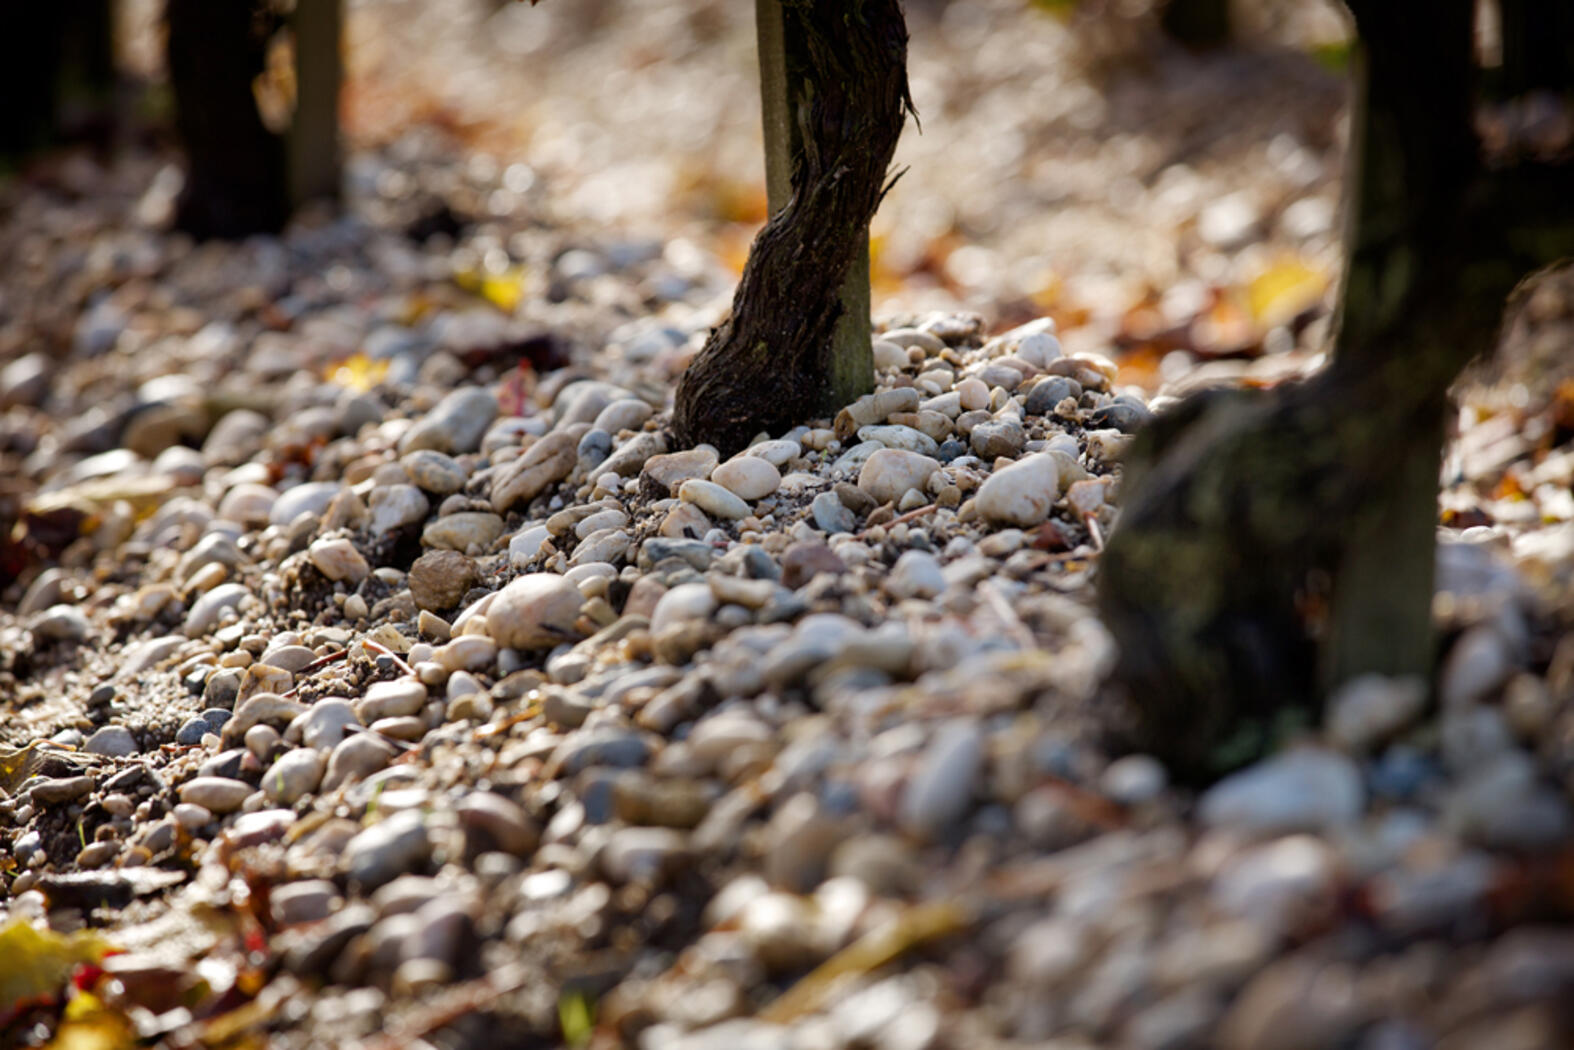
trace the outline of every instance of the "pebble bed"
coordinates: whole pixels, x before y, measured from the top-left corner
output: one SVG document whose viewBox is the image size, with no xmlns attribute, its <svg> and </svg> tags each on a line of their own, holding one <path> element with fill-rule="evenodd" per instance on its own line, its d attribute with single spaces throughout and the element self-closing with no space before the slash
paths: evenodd
<svg viewBox="0 0 1574 1050">
<path fill-rule="evenodd" d="M 56 564 L 6 593 L 0 628 L 3 923 L 98 925 L 123 953 L 106 959 L 100 995 L 154 1045 L 384 1046 L 585 1045 L 650 1049 L 992 1047 L 1449 1048 L 1566 1046 L 1574 947 L 1569 918 L 1574 648 L 1559 640 L 1540 588 L 1569 574 L 1567 525 L 1510 548 L 1502 529 L 1471 530 L 1441 548 L 1438 614 L 1449 640 L 1435 705 L 1417 682 L 1353 682 L 1291 746 L 1199 793 L 1174 784 L 1152 757 L 1114 752 L 1102 730 L 1115 644 L 1089 608 L 1099 546 L 1116 521 L 1120 452 L 1154 407 L 1101 356 L 1064 353 L 1047 318 L 992 336 L 976 315 L 888 317 L 876 327 L 877 392 L 722 462 L 710 447 L 676 448 L 664 427 L 674 380 L 728 300 L 729 275 L 690 245 L 581 240 L 528 209 L 449 229 L 498 194 L 543 192 L 516 171 L 457 163 L 415 138 L 353 164 L 351 216 L 236 245 L 200 245 L 156 231 L 169 184 L 143 161 L 106 173 L 69 160 L 15 196 L 0 255 L 20 261 L 0 289 L 0 476 L 30 545 Z"/>
</svg>

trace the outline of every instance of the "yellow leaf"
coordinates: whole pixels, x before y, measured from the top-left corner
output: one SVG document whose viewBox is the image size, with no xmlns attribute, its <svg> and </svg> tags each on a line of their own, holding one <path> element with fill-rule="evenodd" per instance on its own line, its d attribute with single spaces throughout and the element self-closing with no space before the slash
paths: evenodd
<svg viewBox="0 0 1574 1050">
<path fill-rule="evenodd" d="M 360 393 L 364 393 L 374 388 L 383 381 L 389 367 L 389 362 L 382 360 L 373 360 L 363 353 L 358 352 L 345 360 L 329 367 L 325 375 L 325 380 Z"/>
<path fill-rule="evenodd" d="M 130 1050 L 138 1044 L 133 1026 L 122 1013 L 107 1008 L 96 996 L 80 992 L 69 1001 L 64 1012 L 64 1019 L 54 1038 L 48 1045 L 48 1050 Z"/>
<path fill-rule="evenodd" d="M 100 962 L 112 946 L 94 931 L 84 930 L 68 935 L 34 927 L 29 921 L 17 918 L 0 928 L 0 1014 L 6 1013 L 29 1001 L 60 994 L 77 965 Z"/>
<path fill-rule="evenodd" d="M 1247 289 L 1247 305 L 1253 319 L 1265 329 L 1289 322 L 1320 301 L 1328 286 L 1327 276 L 1298 259 L 1284 258 L 1274 263 L 1251 281 Z"/>
<path fill-rule="evenodd" d="M 505 313 L 512 313 L 523 299 L 526 282 L 526 272 L 520 268 L 512 268 L 501 274 L 488 276 L 481 282 L 481 295 Z"/>
</svg>

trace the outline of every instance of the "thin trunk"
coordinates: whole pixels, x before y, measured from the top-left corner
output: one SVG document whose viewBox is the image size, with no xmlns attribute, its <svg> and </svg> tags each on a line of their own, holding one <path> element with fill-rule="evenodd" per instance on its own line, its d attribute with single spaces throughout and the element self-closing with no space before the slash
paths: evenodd
<svg viewBox="0 0 1574 1050">
<path fill-rule="evenodd" d="M 790 116 L 808 102 L 809 94 L 800 69 L 789 75 L 781 0 L 756 0 L 757 49 L 760 69 L 768 208 L 773 215 L 785 208 L 792 196 L 792 159 L 802 153 L 801 128 Z M 832 334 L 830 389 L 821 411 L 833 412 L 872 389 L 873 377 L 869 245 L 866 228 L 859 253 L 840 291 L 841 311 Z"/>
<path fill-rule="evenodd" d="M 1164 7 L 1161 23 L 1167 35 L 1185 46 L 1200 50 L 1220 47 L 1230 42 L 1231 34 L 1230 0 L 1168 0 Z"/>
<path fill-rule="evenodd" d="M 781 195 L 782 152 L 791 153 L 790 193 L 757 237 L 734 298 L 732 316 L 716 329 L 679 384 L 673 425 L 681 441 L 710 441 L 726 452 L 740 448 L 759 431 L 784 428 L 835 407 L 872 388 L 873 377 L 867 332 L 868 301 L 849 302 L 848 282 L 867 262 L 867 227 L 886 189 L 887 172 L 909 105 L 905 70 L 906 32 L 899 0 L 795 0 L 770 2 L 782 16 L 778 35 L 768 16 L 760 24 L 762 50 L 770 52 L 779 36 L 781 63 L 762 53 L 762 84 L 767 131 L 768 173 L 774 167 L 777 201 Z M 860 340 L 851 317 L 838 346 L 838 325 L 852 312 L 865 319 Z"/>
<path fill-rule="evenodd" d="M 176 109 L 176 127 L 187 154 L 186 183 L 177 206 L 176 226 L 197 237 L 239 237 L 280 230 L 288 214 L 285 158 L 282 140 L 264 126 L 255 102 L 252 82 L 263 70 L 270 21 L 252 0 L 168 0 L 168 62 Z"/>
<path fill-rule="evenodd" d="M 343 12 L 341 0 L 298 0 L 291 22 L 294 38 L 296 82 L 296 107 L 288 139 L 290 201 L 295 206 L 314 199 L 338 200 L 340 192 L 341 167 L 338 111 L 342 68 L 341 45 Z"/>
</svg>

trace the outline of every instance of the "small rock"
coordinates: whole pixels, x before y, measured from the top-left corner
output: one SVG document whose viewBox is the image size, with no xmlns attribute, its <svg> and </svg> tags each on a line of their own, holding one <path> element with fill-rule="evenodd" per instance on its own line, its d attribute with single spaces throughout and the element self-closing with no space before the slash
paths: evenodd
<svg viewBox="0 0 1574 1050">
<path fill-rule="evenodd" d="M 420 682 L 409 677 L 395 680 L 373 683 L 362 699 L 354 704 L 355 714 L 362 724 L 369 725 L 381 719 L 413 715 L 421 710 L 428 698 L 427 687 Z"/>
<path fill-rule="evenodd" d="M 352 586 L 358 585 L 370 573 L 370 567 L 366 559 L 348 538 L 337 537 L 316 540 L 308 549 L 308 557 L 316 568 L 331 581 L 346 581 Z"/>
<path fill-rule="evenodd" d="M 858 477 L 858 488 L 879 503 L 896 503 L 907 490 L 916 488 L 922 490 L 939 465 L 936 460 L 918 453 L 895 449 L 880 449 L 872 454 L 864 464 Z"/>
<path fill-rule="evenodd" d="M 399 443 L 399 451 L 403 454 L 422 449 L 432 449 L 443 453 L 458 454 L 476 451 L 485 432 L 498 412 L 497 399 L 489 390 L 473 387 L 452 391 L 404 433 Z"/>
<path fill-rule="evenodd" d="M 321 753 L 310 747 L 303 747 L 287 753 L 274 762 L 262 778 L 262 790 L 269 800 L 283 806 L 292 806 L 303 797 L 317 788 L 325 770 L 325 763 Z"/>
<path fill-rule="evenodd" d="M 412 598 L 419 609 L 440 612 L 457 606 L 464 596 L 479 580 L 479 572 L 473 560 L 456 550 L 432 550 L 420 556 L 411 567 L 407 580 Z"/>
<path fill-rule="evenodd" d="M 1198 809 L 1202 822 L 1215 827 L 1230 827 L 1250 832 L 1284 832 L 1327 829 L 1355 822 L 1364 810 L 1365 794 L 1359 769 L 1350 759 L 1335 751 L 1308 747 L 1294 749 L 1264 760 L 1217 783 L 1200 798 Z"/>
<path fill-rule="evenodd" d="M 181 785 L 178 794 L 182 802 L 202 807 L 212 813 L 221 815 L 238 811 L 254 789 L 243 781 L 213 776 L 199 776 Z"/>
<path fill-rule="evenodd" d="M 516 649 L 543 649 L 578 638 L 574 627 L 583 602 L 583 596 L 574 584 L 555 574 L 537 573 L 517 578 L 497 594 L 487 612 L 488 631 L 499 646 Z"/>
<path fill-rule="evenodd" d="M 851 511 L 845 507 L 836 492 L 826 491 L 816 496 L 811 505 L 811 511 L 815 524 L 824 531 L 831 534 L 850 533 L 856 530 L 857 520 Z"/>
<path fill-rule="evenodd" d="M 734 520 L 746 517 L 750 514 L 749 505 L 724 487 L 713 482 L 695 479 L 683 481 L 679 488 L 679 496 L 683 501 L 694 504 L 711 517 L 726 520 Z"/>
<path fill-rule="evenodd" d="M 501 535 L 504 528 L 503 518 L 490 512 L 465 511 L 444 515 L 427 525 L 422 534 L 422 545 L 434 548 L 455 550 L 463 552 L 473 550 L 484 553 Z"/>
<path fill-rule="evenodd" d="M 745 454 L 736 457 L 718 466 L 712 473 L 710 480 L 724 487 L 742 500 L 753 502 L 774 493 L 780 487 L 781 477 L 777 467 L 760 455 Z"/>
<path fill-rule="evenodd" d="M 1427 698 L 1426 683 L 1418 677 L 1390 678 L 1379 675 L 1362 675 L 1343 685 L 1329 700 L 1326 727 L 1331 742 L 1346 751 L 1363 752 L 1385 742 L 1414 721 L 1424 710 Z"/>
<path fill-rule="evenodd" d="M 345 844 L 342 865 L 353 883 L 363 892 L 374 890 L 398 876 L 408 873 L 424 862 L 430 849 L 424 814 L 417 810 L 405 810 L 391 815 L 379 823 L 358 833 Z"/>
<path fill-rule="evenodd" d="M 111 725 L 100 728 L 87 738 L 83 748 L 87 753 L 115 757 L 127 757 L 138 752 L 139 748 L 135 739 L 129 730 L 122 726 Z"/>
<path fill-rule="evenodd" d="M 905 791 L 901 808 L 901 824 L 911 833 L 927 838 L 940 838 L 965 815 L 972 806 L 975 783 L 983 766 L 983 736 L 978 727 L 970 722 L 958 721 L 942 727 L 930 743 Z"/>
<path fill-rule="evenodd" d="M 371 530 L 374 535 L 381 536 L 425 520 L 430 511 L 430 503 L 426 495 L 414 485 L 396 484 L 374 488 L 369 496 L 368 503 L 371 516 Z"/>
<path fill-rule="evenodd" d="M 269 513 L 269 523 L 275 525 L 287 525 L 303 514 L 321 515 L 344 488 L 339 482 L 304 482 L 285 491 L 275 500 Z"/>
<path fill-rule="evenodd" d="M 422 449 L 410 453 L 401 458 L 401 465 L 413 483 L 427 492 L 443 496 L 454 493 L 463 488 L 468 476 L 463 466 L 451 456 L 431 449 Z"/>
<path fill-rule="evenodd" d="M 646 461 L 641 472 L 641 476 L 664 492 L 674 495 L 685 481 L 707 479 L 716 468 L 719 460 L 716 451 L 708 446 L 700 446 L 693 449 L 652 456 Z"/>
<path fill-rule="evenodd" d="M 1042 453 L 1029 456 L 997 472 L 987 479 L 980 488 L 975 499 L 979 514 L 992 523 L 1026 527 L 1038 525 L 1047 519 L 1054 503 L 1059 498 L 1060 466 L 1052 455 Z"/>
<path fill-rule="evenodd" d="M 908 550 L 899 557 L 885 584 L 886 591 L 898 599 L 909 598 L 931 599 L 945 590 L 946 582 L 938 559 L 927 551 Z"/>
</svg>

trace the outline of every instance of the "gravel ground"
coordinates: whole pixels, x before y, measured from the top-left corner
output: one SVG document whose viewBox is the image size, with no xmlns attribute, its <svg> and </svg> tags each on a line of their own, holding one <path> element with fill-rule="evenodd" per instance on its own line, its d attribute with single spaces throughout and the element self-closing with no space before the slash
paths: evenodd
<svg viewBox="0 0 1574 1050">
<path fill-rule="evenodd" d="M 61 1024 L 166 1046 L 636 1046 L 646 1050 L 750 1047 L 1529 1048 L 1569 1046 L 1574 932 L 1569 930 L 1574 648 L 1566 634 L 1574 553 L 1574 414 L 1545 363 L 1574 327 L 1566 281 L 1534 295 L 1491 382 L 1467 388 L 1445 492 L 1436 614 L 1446 640 L 1435 699 L 1413 681 L 1355 682 L 1279 753 L 1200 793 L 1172 783 L 1159 762 L 1111 747 L 1106 687 L 1114 643 L 1089 609 L 1098 551 L 1118 512 L 1120 450 L 1157 401 L 1113 321 L 1027 317 L 1008 286 L 979 289 L 978 314 L 891 297 L 877 326 L 878 393 L 730 459 L 672 445 L 663 428 L 674 380 L 731 294 L 726 238 L 588 222 L 565 172 L 495 159 L 416 129 L 353 156 L 347 217 L 306 216 L 282 238 L 201 247 L 159 231 L 173 185 L 156 157 L 132 156 L 107 171 L 73 155 L 3 190 L 0 393 L 0 567 L 19 575 L 0 592 L 0 869 L 0 987 L 14 989 L 25 934 L 44 921 L 75 951 L 97 930 L 119 952 L 78 973 L 79 1010 L 28 999 L 0 1018 L 6 1041 L 45 1044 Z M 1295 330 L 1288 353 L 1171 370 L 1178 386 L 1305 367 Z"/>
</svg>

